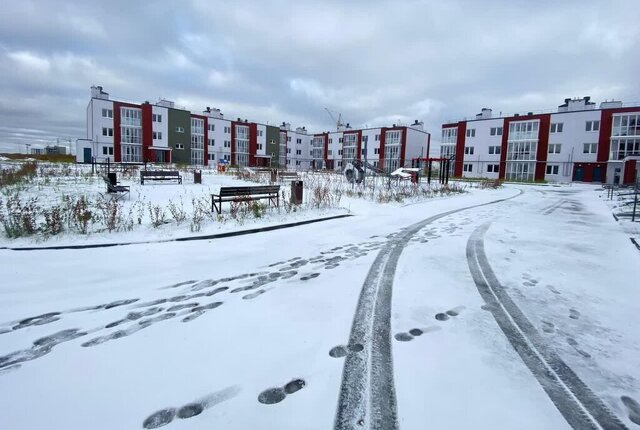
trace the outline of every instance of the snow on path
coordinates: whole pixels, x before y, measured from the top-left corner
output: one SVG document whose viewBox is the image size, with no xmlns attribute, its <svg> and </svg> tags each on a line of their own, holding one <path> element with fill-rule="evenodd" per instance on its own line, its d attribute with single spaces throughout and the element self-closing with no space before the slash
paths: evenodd
<svg viewBox="0 0 640 430">
<path fill-rule="evenodd" d="M 445 211 L 515 195 L 513 188 L 482 192 L 334 222 L 217 241 L 147 245 L 78 251 L 40 251 L 35 254 L 0 251 L 6 283 L 0 292 L 0 333 L 0 354 L 31 350 L 43 355 L 0 373 L 0 399 L 6 411 L 0 419 L 0 428 L 140 428 L 166 424 L 171 428 L 243 428 L 320 429 L 333 427 L 345 355 L 361 354 L 363 350 L 347 341 L 361 286 L 380 248 L 398 229 Z M 475 428 L 563 428 L 565 421 L 515 354 L 487 312 L 479 308 L 482 303 L 466 267 L 464 248 L 471 224 L 460 237 L 458 229 L 472 213 L 463 213 L 440 220 L 439 227 L 423 229 L 401 256 L 394 284 L 392 333 L 410 333 L 411 342 L 393 341 L 400 428 L 422 427 L 426 421 L 463 429 L 468 422 Z M 420 279 L 464 280 L 464 295 L 456 288 L 406 289 Z M 501 207 L 477 209 L 475 224 L 499 214 Z M 432 253 L 421 271 L 410 262 L 426 253 Z M 495 413 L 502 409 L 501 424 L 497 425 Z M 58 313 L 30 320 L 26 318 L 54 312 Z M 491 241 L 486 246 L 493 265 Z M 411 356 L 402 354 L 415 347 Z M 472 365 L 474 356 L 482 363 Z"/>
</svg>

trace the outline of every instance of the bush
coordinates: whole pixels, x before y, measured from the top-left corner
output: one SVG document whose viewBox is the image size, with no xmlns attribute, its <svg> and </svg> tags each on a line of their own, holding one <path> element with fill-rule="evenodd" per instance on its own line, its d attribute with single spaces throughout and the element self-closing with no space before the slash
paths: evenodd
<svg viewBox="0 0 640 430">
<path fill-rule="evenodd" d="M 51 208 L 43 210 L 44 222 L 40 229 L 45 236 L 50 236 L 60 234 L 63 230 L 63 208 L 60 206 L 55 206 Z"/>
<path fill-rule="evenodd" d="M 148 206 L 152 227 L 157 228 L 166 223 L 166 215 L 164 209 L 159 205 L 153 205 L 149 202 Z"/>
<path fill-rule="evenodd" d="M 89 225 L 92 220 L 94 216 L 89 206 L 89 203 L 86 196 L 81 196 L 77 201 L 73 203 L 72 220 L 75 227 L 79 230 L 81 234 L 87 234 L 89 229 Z"/>
<path fill-rule="evenodd" d="M 20 183 L 29 181 L 36 176 L 37 170 L 37 163 L 33 162 L 27 162 L 23 164 L 16 170 L 10 168 L 2 169 L 0 171 L 0 187 L 4 186 L 15 185 Z"/>
<path fill-rule="evenodd" d="M 38 211 L 37 198 L 31 198 L 23 203 L 20 198 L 17 192 L 8 196 L 4 205 L 0 207 L 0 223 L 2 223 L 6 236 L 10 238 L 16 238 L 24 236 L 29 236 L 34 234 L 38 231 L 37 224 Z"/>
<path fill-rule="evenodd" d="M 172 217 L 177 224 L 179 224 L 186 220 L 187 215 L 185 211 L 182 199 L 180 199 L 179 205 L 175 203 L 170 200 L 168 205 L 168 209 Z"/>
</svg>

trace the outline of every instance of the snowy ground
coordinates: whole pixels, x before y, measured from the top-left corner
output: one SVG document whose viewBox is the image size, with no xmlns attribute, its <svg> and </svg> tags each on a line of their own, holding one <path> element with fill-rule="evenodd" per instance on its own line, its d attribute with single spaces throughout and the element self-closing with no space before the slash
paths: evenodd
<svg viewBox="0 0 640 430">
<path fill-rule="evenodd" d="M 577 185 L 557 187 L 509 186 L 496 190 L 473 190 L 465 194 L 408 205 L 362 205 L 353 217 L 252 235 L 194 242 L 142 244 L 110 248 L 23 252 L 0 250 L 0 369 L 0 428 L 103 429 L 123 428 L 228 429 L 427 428 L 528 429 L 555 428 L 636 428 L 640 422 L 640 335 L 637 329 L 640 318 L 640 254 L 614 219 L 595 187 Z"/>
</svg>

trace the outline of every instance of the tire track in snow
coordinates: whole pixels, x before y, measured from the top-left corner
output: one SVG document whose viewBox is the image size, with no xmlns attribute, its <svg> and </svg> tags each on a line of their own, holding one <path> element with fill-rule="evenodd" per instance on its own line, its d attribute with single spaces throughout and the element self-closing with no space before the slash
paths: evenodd
<svg viewBox="0 0 640 430">
<path fill-rule="evenodd" d="M 512 346 L 540 384 L 554 404 L 569 424 L 576 429 L 623 429 L 627 428 L 556 353 L 545 341 L 507 293 L 496 277 L 487 259 L 484 247 L 484 236 L 492 222 L 488 222 L 477 228 L 469 238 L 466 251 L 469 267 L 478 291 L 487 304 L 494 318 Z"/>
<path fill-rule="evenodd" d="M 368 273 L 363 285 L 355 312 L 348 344 L 361 344 L 365 346 L 363 353 L 357 354 L 349 353 L 345 361 L 334 426 L 336 430 L 363 428 L 393 430 L 398 429 L 397 408 L 394 382 L 390 327 L 392 291 L 393 281 L 398 261 L 403 250 L 415 234 L 430 223 L 449 215 L 470 209 L 498 203 L 518 197 L 524 192 L 520 189 L 518 194 L 510 197 L 448 211 L 428 218 L 405 228 L 387 243 L 379 252 Z"/>
</svg>

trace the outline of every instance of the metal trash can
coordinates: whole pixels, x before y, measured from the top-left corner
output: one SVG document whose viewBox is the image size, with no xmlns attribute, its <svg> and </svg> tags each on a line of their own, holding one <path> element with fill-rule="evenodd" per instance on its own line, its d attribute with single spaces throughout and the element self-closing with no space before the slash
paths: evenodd
<svg viewBox="0 0 640 430">
<path fill-rule="evenodd" d="M 200 170 L 194 170 L 194 184 L 202 184 L 202 171 Z"/>
<path fill-rule="evenodd" d="M 291 181 L 291 193 L 290 202 L 291 204 L 298 205 L 302 204 L 303 200 L 303 181 Z"/>
</svg>

